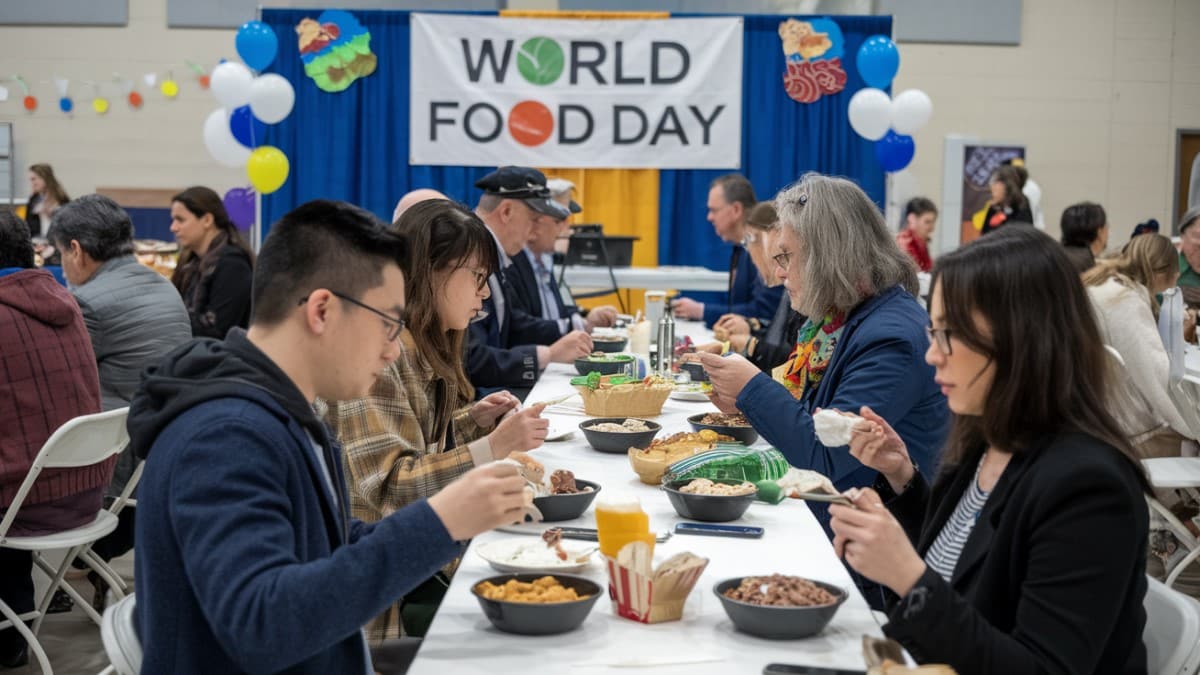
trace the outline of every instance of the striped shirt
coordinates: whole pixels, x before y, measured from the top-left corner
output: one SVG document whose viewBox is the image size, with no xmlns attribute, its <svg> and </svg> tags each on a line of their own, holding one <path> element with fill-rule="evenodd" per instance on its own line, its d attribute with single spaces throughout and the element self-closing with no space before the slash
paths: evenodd
<svg viewBox="0 0 1200 675">
<path fill-rule="evenodd" d="M 955 510 L 926 554 L 925 563 L 947 581 L 951 580 L 964 546 L 968 539 L 990 493 L 982 490 L 979 486 L 979 474 L 982 463 L 982 457 L 969 487 L 963 493 Z"/>
</svg>

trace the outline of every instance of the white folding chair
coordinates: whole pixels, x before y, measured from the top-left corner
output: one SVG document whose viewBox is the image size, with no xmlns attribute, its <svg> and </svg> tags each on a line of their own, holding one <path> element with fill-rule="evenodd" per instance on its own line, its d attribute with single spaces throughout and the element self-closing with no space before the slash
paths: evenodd
<svg viewBox="0 0 1200 675">
<path fill-rule="evenodd" d="M 55 591 L 60 588 L 67 592 L 95 623 L 101 624 L 101 616 L 71 586 L 63 581 L 65 573 L 81 549 L 113 531 L 117 525 L 117 517 L 107 510 L 100 510 L 92 522 L 76 528 L 47 535 L 18 537 L 7 535 L 34 483 L 44 469 L 84 467 L 103 461 L 120 452 L 128 441 L 126 422 L 128 407 L 117 410 L 74 418 L 57 429 L 43 445 L 0 523 L 0 548 L 30 551 L 35 565 L 50 577 L 51 581 L 36 610 L 19 615 L 0 599 L 0 612 L 5 620 L 0 622 L 0 629 L 14 627 L 26 639 L 44 674 L 52 672 L 47 658 L 36 637 Z M 42 553 L 66 548 L 67 554 L 58 568 L 54 568 L 45 559 Z M 34 620 L 32 631 L 23 621 Z"/>
<path fill-rule="evenodd" d="M 1151 577 L 1147 577 L 1148 587 L 1144 602 L 1147 618 L 1143 636 L 1147 651 L 1148 672 L 1163 675 L 1194 675 L 1200 667 L 1200 603 L 1181 593 L 1173 590 Z"/>
<path fill-rule="evenodd" d="M 1158 489 L 1184 490 L 1200 503 L 1200 458 L 1190 457 L 1165 457 L 1142 460 L 1151 484 Z M 1200 540 L 1167 508 L 1151 496 L 1147 496 L 1147 501 L 1151 509 L 1163 519 L 1180 543 L 1188 552 L 1186 556 L 1166 570 L 1166 586 L 1173 586 L 1184 569 L 1200 557 Z"/>
<path fill-rule="evenodd" d="M 93 552 L 91 543 L 80 551 L 78 558 L 84 562 L 104 580 L 117 601 L 123 598 L 129 591 L 128 585 L 120 575 L 105 561 Z M 127 507 L 136 507 L 137 500 L 132 497 L 144 469 L 144 460 L 140 460 L 122 492 L 119 496 L 110 506 L 108 510 L 112 515 L 117 516 Z"/>
<path fill-rule="evenodd" d="M 141 669 L 143 654 L 141 643 L 137 633 L 134 618 L 134 612 L 136 603 L 135 595 L 131 594 L 106 609 L 101 626 L 101 637 L 107 655 L 111 664 L 110 671 L 120 675 L 138 675 Z"/>
</svg>

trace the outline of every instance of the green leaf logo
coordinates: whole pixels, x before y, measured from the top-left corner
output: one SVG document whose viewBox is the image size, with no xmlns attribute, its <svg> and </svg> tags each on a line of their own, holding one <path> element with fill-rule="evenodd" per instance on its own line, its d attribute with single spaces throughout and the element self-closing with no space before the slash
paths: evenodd
<svg viewBox="0 0 1200 675">
<path fill-rule="evenodd" d="M 519 49 L 517 56 L 518 70 L 525 79 L 532 84 L 543 86 L 553 83 L 560 77 L 564 66 L 564 54 L 562 49 L 556 41 L 545 37 L 535 37 L 524 42 Z"/>
</svg>

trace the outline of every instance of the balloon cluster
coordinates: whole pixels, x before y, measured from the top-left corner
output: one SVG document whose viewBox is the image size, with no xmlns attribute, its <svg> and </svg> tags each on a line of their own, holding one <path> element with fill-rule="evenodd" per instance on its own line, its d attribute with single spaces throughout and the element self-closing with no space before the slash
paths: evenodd
<svg viewBox="0 0 1200 675">
<path fill-rule="evenodd" d="M 210 113 L 204 124 L 203 137 L 208 151 L 217 162 L 230 167 L 244 166 L 250 182 L 260 194 L 270 194 L 282 186 L 289 174 L 289 163 L 285 154 L 277 148 L 263 144 L 266 125 L 278 123 L 287 117 L 294 105 L 295 93 L 291 84 L 278 74 L 255 75 L 255 71 L 262 71 L 275 59 L 278 49 L 278 38 L 270 27 L 258 20 L 243 24 L 237 34 L 235 43 L 237 51 L 244 63 L 224 61 L 213 70 L 209 82 L 209 89 L 222 106 Z"/>
<path fill-rule="evenodd" d="M 886 172 L 895 172 L 904 169 L 911 161 L 915 153 L 915 145 L 912 136 L 927 123 L 932 115 L 933 107 L 929 96 L 922 91 L 913 89 L 902 91 L 893 100 L 883 89 L 890 85 L 899 68 L 899 54 L 895 44 L 887 36 L 877 35 L 867 39 L 857 52 L 857 68 L 864 82 L 869 86 L 856 92 L 850 100 L 848 108 L 849 121 L 854 131 L 864 138 L 875 142 L 875 154 Z"/>
</svg>

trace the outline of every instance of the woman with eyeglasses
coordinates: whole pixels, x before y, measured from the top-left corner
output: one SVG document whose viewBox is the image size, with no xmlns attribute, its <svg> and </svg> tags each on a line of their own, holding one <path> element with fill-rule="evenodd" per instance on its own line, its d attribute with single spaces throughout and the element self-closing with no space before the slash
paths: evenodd
<svg viewBox="0 0 1200 675">
<path fill-rule="evenodd" d="M 400 357 L 381 372 L 367 398 L 326 403 L 325 420 L 342 445 L 353 516 L 371 523 L 410 503 L 431 496 L 473 467 L 542 445 L 548 431 L 548 421 L 540 417 L 541 405 L 518 411 L 518 400 L 507 392 L 494 393 L 471 405 L 475 393 L 462 367 L 466 330 L 489 294 L 487 279 L 499 265 L 494 239 L 478 217 L 460 205 L 445 199 L 432 199 L 412 205 L 391 228 L 408 238 L 409 256 L 405 285 L 407 322 L 399 335 Z M 393 637 L 401 633 L 396 613 L 390 612 L 369 626 L 372 638 Z"/>
<path fill-rule="evenodd" d="M 1147 673 L 1147 655 L 1143 644 L 1148 484 L 1126 436 L 1107 410 L 1105 395 L 1113 374 L 1087 294 L 1065 252 L 1050 237 L 1032 228 L 1005 228 L 940 258 L 933 271 L 930 339 L 925 355 L 954 414 L 953 430 L 933 484 L 911 467 L 910 448 L 886 420 L 870 413 L 854 432 L 849 453 L 881 474 L 874 487 L 850 492 L 854 507 L 831 506 L 835 549 L 853 569 L 893 591 L 884 633 L 903 644 L 919 663 L 946 663 L 961 673 Z"/>
<path fill-rule="evenodd" d="M 700 355 L 713 385 L 716 405 L 727 411 L 741 410 L 761 436 L 782 451 L 792 465 L 826 474 L 838 489 L 872 485 L 877 472 L 849 455 L 846 446 L 827 447 L 817 438 L 812 415 L 819 409 L 833 409 L 856 414 L 865 406 L 877 411 L 900 431 L 921 471 L 931 472 L 950 419 L 945 399 L 934 383 L 932 369 L 923 361 L 928 316 L 914 297 L 918 290 L 916 266 L 898 247 L 877 207 L 858 186 L 844 179 L 809 173 L 774 199 L 781 227 L 772 240 L 776 275 L 782 280 L 794 309 L 808 318 L 799 332 L 791 357 L 774 371 L 774 379 L 740 356 Z M 813 513 L 827 527 L 827 511 L 814 505 Z"/>
</svg>

